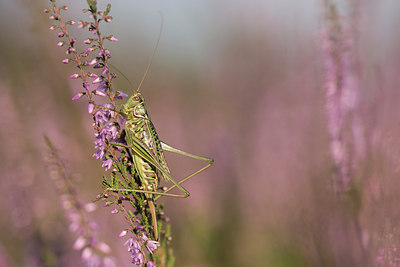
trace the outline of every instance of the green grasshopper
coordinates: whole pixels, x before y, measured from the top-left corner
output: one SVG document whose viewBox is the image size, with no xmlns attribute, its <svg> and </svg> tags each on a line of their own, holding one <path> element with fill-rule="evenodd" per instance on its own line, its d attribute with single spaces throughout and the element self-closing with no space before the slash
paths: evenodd
<svg viewBox="0 0 400 267">
<path fill-rule="evenodd" d="M 152 217 L 152 223 L 155 238 L 158 239 L 158 233 L 154 202 L 162 196 L 166 196 L 182 198 L 187 198 L 190 194 L 181 184 L 192 177 L 210 167 L 213 163 L 213 159 L 195 155 L 185 152 L 168 145 L 160 140 L 145 107 L 143 96 L 137 90 L 122 107 L 120 113 L 126 120 L 125 124 L 126 144 L 110 143 L 111 145 L 124 147 L 130 150 L 132 157 L 134 167 L 139 178 L 143 189 L 134 189 L 106 188 L 107 191 L 114 191 L 137 192 L 144 193 L 147 199 Z M 178 182 L 171 176 L 163 151 L 169 151 L 189 157 L 201 160 L 206 161 L 207 165 L 200 169 L 190 174 Z M 160 176 L 166 181 L 170 181 L 174 184 L 163 192 L 157 192 Z M 167 193 L 176 187 L 181 190 L 182 194 Z"/>
<path fill-rule="evenodd" d="M 182 198 L 187 198 L 190 194 L 181 184 L 187 180 L 208 168 L 213 164 L 213 159 L 195 155 L 185 152 L 168 145 L 160 140 L 145 106 L 145 101 L 139 91 L 145 79 L 150 67 L 160 40 L 162 29 L 161 27 L 158 37 L 158 40 L 150 61 L 142 78 L 137 90 L 133 90 L 133 94 L 126 103 L 122 107 L 119 113 L 126 119 L 125 126 L 125 133 L 126 145 L 115 143 L 110 143 L 111 145 L 123 147 L 129 150 L 132 156 L 134 168 L 143 188 L 144 189 L 134 189 L 106 188 L 106 191 L 119 191 L 144 193 L 147 200 L 152 218 L 153 229 L 155 238 L 158 240 L 158 230 L 154 202 L 162 196 L 166 196 Z M 164 151 L 173 152 L 188 157 L 205 161 L 207 165 L 183 178 L 178 183 L 171 175 L 164 155 Z M 157 191 L 161 176 L 165 181 L 169 181 L 174 184 L 166 190 L 162 192 Z M 184 194 L 168 193 L 176 187 Z"/>
</svg>

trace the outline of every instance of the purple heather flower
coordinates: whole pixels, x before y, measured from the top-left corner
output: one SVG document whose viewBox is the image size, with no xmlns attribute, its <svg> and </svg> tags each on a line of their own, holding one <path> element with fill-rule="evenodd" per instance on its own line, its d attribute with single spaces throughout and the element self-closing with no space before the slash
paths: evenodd
<svg viewBox="0 0 400 267">
<path fill-rule="evenodd" d="M 92 61 L 88 62 L 86 62 L 86 65 L 91 66 L 98 63 L 98 59 L 96 58 L 95 57 Z"/>
<path fill-rule="evenodd" d="M 77 73 L 75 73 L 71 75 L 70 78 L 71 79 L 75 79 L 81 76 Z"/>
<path fill-rule="evenodd" d="M 66 52 L 68 53 L 66 54 L 69 54 L 77 50 L 74 49 L 76 48 L 70 47 L 69 47 Z"/>
<path fill-rule="evenodd" d="M 99 76 L 101 77 L 97 77 L 94 81 L 93 79 L 92 84 L 94 84 L 99 83 L 103 81 L 103 77 Z"/>
<path fill-rule="evenodd" d="M 74 95 L 72 99 L 73 101 L 78 99 L 82 97 L 85 93 L 79 93 L 75 95 L 75 97 Z"/>
<path fill-rule="evenodd" d="M 109 158 L 110 159 L 108 159 L 104 161 L 103 162 L 102 167 L 104 167 L 106 172 L 108 170 L 112 167 L 113 161 L 113 160 Z"/>
<path fill-rule="evenodd" d="M 86 240 L 83 236 L 79 236 L 75 242 L 74 241 L 73 247 L 75 250 L 79 250 L 83 248 L 86 244 Z"/>
<path fill-rule="evenodd" d="M 110 212 L 113 214 L 119 213 L 118 212 L 118 210 L 116 209 L 114 209 Z"/>
<path fill-rule="evenodd" d="M 92 43 L 93 39 L 89 38 L 87 40 L 86 38 L 83 42 L 84 44 L 88 44 Z"/>
<path fill-rule="evenodd" d="M 104 66 L 104 64 L 103 63 L 99 63 L 95 65 L 94 64 L 93 68 L 98 69 L 99 68 L 103 68 Z"/>
<path fill-rule="evenodd" d="M 108 72 L 108 68 L 106 67 L 104 67 L 102 73 L 103 75 L 107 73 Z"/>
<path fill-rule="evenodd" d="M 107 95 L 103 92 L 99 90 L 95 90 L 92 92 L 96 95 L 103 96 L 103 97 Z"/>
<path fill-rule="evenodd" d="M 104 139 L 108 140 L 112 140 L 116 138 L 118 134 L 118 128 L 114 125 L 112 124 L 111 126 L 110 124 L 106 126 L 100 131 L 100 133 Z"/>
<path fill-rule="evenodd" d="M 140 236 L 140 241 L 142 244 L 146 244 L 146 247 L 151 254 L 153 254 L 154 250 L 158 248 L 159 244 L 159 242 L 151 240 L 143 233 L 141 237 Z"/>
<path fill-rule="evenodd" d="M 110 36 L 108 39 L 111 41 L 116 42 L 119 40 L 113 36 Z"/>
<path fill-rule="evenodd" d="M 63 58 L 62 63 L 66 64 L 70 62 L 70 59 L 66 58 L 68 59 L 64 59 Z"/>
<path fill-rule="evenodd" d="M 104 124 L 108 122 L 109 121 L 111 117 L 111 113 L 110 110 L 104 109 L 99 109 L 95 112 L 94 117 L 95 121 L 97 124 L 104 123 Z M 105 106 L 104 104 L 103 106 Z"/>
<path fill-rule="evenodd" d="M 125 236 L 128 232 L 127 230 L 123 230 L 119 235 L 119 237 Z"/>
<path fill-rule="evenodd" d="M 135 239 L 131 238 L 127 240 L 124 245 L 127 245 L 128 247 L 128 251 L 131 252 L 132 259 L 132 263 L 136 265 L 142 265 L 144 260 L 143 255 L 141 252 L 141 248 L 139 242 Z"/>
<path fill-rule="evenodd" d="M 132 254 L 132 262 L 133 264 L 141 266 L 143 263 L 144 259 L 143 254 L 139 252 L 140 253 Z"/>
<path fill-rule="evenodd" d="M 95 107 L 93 103 L 89 103 L 88 106 L 88 113 L 92 114 L 91 113 L 93 112 L 94 108 Z"/>
<path fill-rule="evenodd" d="M 147 261 L 146 267 L 156 267 L 156 264 L 151 261 L 149 261 L 148 263 Z"/>
<path fill-rule="evenodd" d="M 92 155 L 92 156 L 96 158 L 97 159 L 102 159 L 104 157 L 105 153 L 103 148 L 99 149 Z"/>
<path fill-rule="evenodd" d="M 95 138 L 97 138 L 94 143 L 95 144 L 95 148 L 105 148 L 106 144 L 105 145 L 105 141 L 99 133 L 97 133 L 96 135 L 95 133 Z"/>
<path fill-rule="evenodd" d="M 146 243 L 146 247 L 151 254 L 153 254 L 154 250 L 156 250 L 159 246 L 159 242 L 151 240 L 148 240 Z"/>
<path fill-rule="evenodd" d="M 107 85 L 107 81 L 106 80 L 102 80 L 99 84 L 99 86 L 95 89 L 98 90 L 99 90 L 103 92 L 103 93 L 107 93 L 108 91 L 108 87 L 105 85 Z"/>
<path fill-rule="evenodd" d="M 90 84 L 88 83 L 83 83 L 83 87 L 87 90 L 91 89 L 90 88 Z"/>
<path fill-rule="evenodd" d="M 129 96 L 121 91 L 117 91 L 116 94 L 116 98 L 122 100 L 123 98 Z"/>
</svg>

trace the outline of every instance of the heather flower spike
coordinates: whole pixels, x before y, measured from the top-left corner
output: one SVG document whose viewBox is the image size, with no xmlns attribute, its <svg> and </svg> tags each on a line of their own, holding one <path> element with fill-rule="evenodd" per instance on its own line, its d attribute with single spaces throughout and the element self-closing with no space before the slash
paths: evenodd
<svg viewBox="0 0 400 267">
<path fill-rule="evenodd" d="M 55 183 L 60 194 L 60 198 L 63 204 L 62 206 L 64 210 L 66 217 L 69 221 L 69 228 L 72 233 L 76 234 L 75 241 L 71 247 L 75 250 L 80 251 L 83 260 L 86 266 L 90 266 L 94 259 L 99 263 L 94 266 L 115 266 L 114 260 L 110 257 L 107 256 L 111 251 L 106 243 L 98 241 L 95 228 L 96 227 L 89 227 L 96 224 L 94 222 L 89 220 L 87 214 L 95 209 L 95 203 L 85 203 L 78 199 L 79 195 L 76 192 L 75 184 L 71 176 L 64 172 L 66 169 L 64 164 L 58 155 L 58 152 L 49 139 L 45 136 L 45 140 L 49 150 L 48 157 L 49 167 L 49 171 Z"/>
<path fill-rule="evenodd" d="M 122 214 L 129 227 L 121 232 L 120 236 L 131 235 L 126 244 L 131 255 L 131 262 L 137 265 L 156 266 L 161 260 L 166 263 L 173 260 L 171 256 L 169 245 L 170 237 L 166 220 L 161 207 L 156 201 L 161 195 L 182 197 L 190 194 L 169 173 L 161 145 L 155 147 L 150 144 L 152 139 L 157 145 L 161 143 L 154 131 L 140 125 L 151 122 L 145 109 L 143 97 L 137 92 L 131 97 L 125 105 L 119 105 L 115 102 L 128 96 L 124 93 L 114 89 L 113 80 L 118 76 L 110 70 L 111 51 L 104 46 L 106 40 L 114 42 L 119 40 L 113 35 L 103 35 L 100 26 L 102 22 L 109 22 L 113 19 L 109 14 L 112 6 L 108 4 L 105 10 L 98 10 L 97 1 L 93 0 L 87 0 L 88 8 L 82 11 L 87 14 L 88 20 L 70 20 L 65 23 L 59 11 L 68 9 L 65 7 L 57 8 L 55 0 L 51 0 L 53 8 L 47 11 L 55 24 L 52 28 L 59 29 L 57 35 L 61 39 L 58 45 L 64 47 L 68 57 L 61 62 L 76 64 L 77 72 L 70 75 L 70 79 L 81 79 L 83 89 L 73 96 L 72 100 L 80 99 L 85 96 L 88 102 L 88 113 L 92 115 L 94 132 L 94 152 L 89 153 L 101 161 L 101 165 L 107 173 L 103 176 L 103 184 L 106 190 L 97 198 L 106 200 L 103 206 L 112 207 L 111 214 Z M 82 236 L 77 239 L 75 246 L 82 251 L 82 259 L 85 263 L 96 264 L 101 260 L 95 250 L 107 250 L 102 247 L 95 247 L 94 244 L 102 244 Z M 180 195 L 171 193 L 158 191 L 158 182 L 162 177 L 181 191 Z M 88 34 L 83 40 L 78 42 L 68 31 L 66 25 L 74 25 Z M 197 156 L 190 156 L 208 162 L 206 166 L 190 175 L 185 180 L 211 166 L 213 159 Z M 176 149 L 162 145 L 163 149 L 178 153 Z M 137 90 L 139 90 L 150 66 L 151 60 Z M 79 232 L 79 224 L 75 222 L 72 228 Z M 146 170 L 138 165 L 141 161 Z M 92 90 L 90 84 L 95 84 Z M 82 44 L 82 50 L 78 44 Z"/>
</svg>

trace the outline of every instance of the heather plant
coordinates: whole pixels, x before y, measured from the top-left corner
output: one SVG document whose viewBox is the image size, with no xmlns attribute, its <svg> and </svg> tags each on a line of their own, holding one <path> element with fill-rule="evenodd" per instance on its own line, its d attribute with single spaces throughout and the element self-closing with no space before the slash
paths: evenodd
<svg viewBox="0 0 400 267">
<path fill-rule="evenodd" d="M 60 41 L 56 44 L 60 47 L 66 47 L 67 58 L 61 61 L 66 64 L 74 64 L 77 68 L 77 72 L 70 75 L 70 79 L 82 79 L 82 89 L 71 100 L 76 100 L 86 96 L 88 103 L 88 113 L 93 116 L 93 123 L 96 151 L 92 156 L 102 161 L 102 167 L 111 174 L 103 176 L 103 185 L 107 188 L 121 188 L 121 190 L 110 190 L 99 194 L 96 198 L 105 200 L 105 206 L 113 208 L 111 214 L 121 213 L 129 225 L 121 231 L 120 237 L 127 237 L 125 244 L 131 255 L 132 263 L 140 266 L 173 265 L 174 259 L 170 243 L 171 238 L 169 225 L 163 211 L 163 207 L 148 200 L 149 196 L 143 193 L 143 186 L 134 164 L 132 156 L 127 148 L 126 132 L 124 128 L 127 119 L 118 110 L 119 106 L 117 102 L 127 96 L 121 91 L 116 91 L 113 87 L 113 80 L 118 76 L 110 70 L 110 63 L 111 53 L 106 47 L 106 41 L 114 42 L 118 40 L 112 35 L 103 36 L 100 30 L 101 23 L 107 23 L 112 21 L 110 14 L 111 7 L 109 3 L 104 11 L 98 9 L 97 2 L 93 0 L 87 0 L 88 8 L 83 10 L 83 13 L 89 14 L 91 21 L 76 20 L 69 20 L 64 22 L 62 12 L 68 10 L 67 6 L 58 7 L 55 0 L 51 0 L 52 7 L 44 10 L 50 14 L 49 18 L 55 22 L 49 30 L 57 30 Z M 74 26 L 83 29 L 87 29 L 90 35 L 87 39 L 83 40 L 83 48 L 77 39 L 70 34 L 69 28 Z M 82 239 L 78 239 L 76 247 L 81 247 L 80 243 Z"/>
<path fill-rule="evenodd" d="M 385 225 L 383 230 L 378 239 L 378 249 L 376 255 L 375 262 L 376 260 L 376 266 L 382 267 L 384 266 L 391 267 L 400 266 L 399 241 L 400 234 L 398 227 L 393 227 L 389 220 Z"/>
<path fill-rule="evenodd" d="M 75 185 L 73 177 L 66 172 L 66 168 L 64 163 L 61 159 L 57 150 L 49 139 L 45 136 L 45 140 L 48 147 L 48 153 L 47 158 L 49 173 L 55 184 L 59 194 L 60 195 L 61 205 L 70 223 L 69 228 L 70 231 L 76 234 L 76 239 L 73 245 L 73 249 L 80 251 L 82 260 L 85 266 L 100 266 L 109 267 L 116 266 L 113 259 L 109 256 L 110 248 L 107 244 L 98 240 L 96 235 L 97 225 L 94 221 L 89 220 L 87 214 L 94 211 L 97 206 L 93 203 L 86 203 L 82 202 L 78 195 L 77 188 Z"/>
<path fill-rule="evenodd" d="M 363 157 L 365 152 L 364 146 L 363 131 L 360 120 L 359 111 L 359 102 L 360 90 L 358 72 L 356 66 L 357 57 L 355 52 L 356 38 L 356 34 L 353 30 L 357 27 L 357 23 L 356 19 L 346 19 L 340 13 L 334 1 L 323 1 L 323 16 L 324 18 L 322 36 L 322 46 L 325 71 L 326 105 L 326 109 L 328 129 L 330 137 L 330 151 L 335 167 L 334 176 L 332 180 L 334 191 L 338 194 L 343 194 L 348 193 L 351 189 L 353 177 L 356 169 L 355 167 Z"/>
</svg>

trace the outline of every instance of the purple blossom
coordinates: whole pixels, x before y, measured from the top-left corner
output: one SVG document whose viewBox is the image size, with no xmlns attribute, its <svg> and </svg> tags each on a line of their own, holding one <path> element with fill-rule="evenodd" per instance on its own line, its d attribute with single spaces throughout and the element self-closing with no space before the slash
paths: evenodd
<svg viewBox="0 0 400 267">
<path fill-rule="evenodd" d="M 119 235 L 119 237 L 125 236 L 128 232 L 127 230 L 123 230 Z"/>
<path fill-rule="evenodd" d="M 104 96 L 102 97 L 106 96 L 106 94 L 100 90 L 95 90 L 93 91 L 95 95 Z"/>
<path fill-rule="evenodd" d="M 146 245 L 146 247 L 151 254 L 153 254 L 154 250 L 158 248 L 159 244 L 159 242 L 151 240 L 143 233 L 142 234 L 141 238 L 140 236 L 140 241 L 141 243 Z"/>
<path fill-rule="evenodd" d="M 136 239 L 130 238 L 123 244 L 128 246 L 128 252 L 131 252 L 132 259 L 132 263 L 136 265 L 142 265 L 144 260 L 143 255 L 141 252 L 141 247 L 139 243 Z"/>
<path fill-rule="evenodd" d="M 94 108 L 95 107 L 93 103 L 89 103 L 88 106 L 88 113 L 92 114 L 91 113 L 93 112 Z"/>
<path fill-rule="evenodd" d="M 116 98 L 122 100 L 123 98 L 129 96 L 121 91 L 117 91 L 116 94 Z"/>
<path fill-rule="evenodd" d="M 147 261 L 146 267 L 156 267 L 156 264 L 151 261 L 149 261 L 148 263 Z"/>
<path fill-rule="evenodd" d="M 113 161 L 113 160 L 109 158 L 110 159 L 108 159 L 104 161 L 103 162 L 102 167 L 104 167 L 106 171 L 112 167 Z"/>
<path fill-rule="evenodd" d="M 118 40 L 116 37 L 112 36 L 111 35 L 108 39 L 111 41 L 115 42 L 119 41 Z"/>
<path fill-rule="evenodd" d="M 110 110 L 106 109 L 99 109 L 95 112 L 94 116 L 95 122 L 98 124 L 103 123 L 103 124 L 107 123 L 110 119 L 111 118 L 111 114 Z"/>
<path fill-rule="evenodd" d="M 104 79 L 104 78 L 100 76 L 101 77 L 98 77 L 94 80 L 91 82 L 94 84 L 102 82 Z"/>
<path fill-rule="evenodd" d="M 90 66 L 94 65 L 98 63 L 98 59 L 96 58 L 95 57 L 92 61 L 88 62 L 86 62 L 86 65 Z"/>
<path fill-rule="evenodd" d="M 105 153 L 104 148 L 100 148 L 102 149 L 98 149 L 93 155 L 93 157 L 95 157 L 97 159 L 102 159 L 104 157 Z"/>
<path fill-rule="evenodd" d="M 146 243 L 146 247 L 151 254 L 153 254 L 154 250 L 156 250 L 159 246 L 159 242 L 151 240 L 148 240 Z"/>
<path fill-rule="evenodd" d="M 107 86 L 107 82 L 106 80 L 102 80 L 96 90 L 98 90 L 104 93 L 107 93 L 109 88 Z"/>
<path fill-rule="evenodd" d="M 71 75 L 70 74 L 70 79 L 75 79 L 79 77 L 80 77 L 80 75 L 76 73 L 75 73 Z"/>
<path fill-rule="evenodd" d="M 115 139 L 117 137 L 118 133 L 118 128 L 113 124 L 109 124 L 100 131 L 100 135 L 103 136 L 101 137 L 109 141 L 111 141 Z"/>
<path fill-rule="evenodd" d="M 74 95 L 72 99 L 73 101 L 78 99 L 82 97 L 85 93 L 79 93 L 75 95 L 75 97 Z"/>
</svg>

